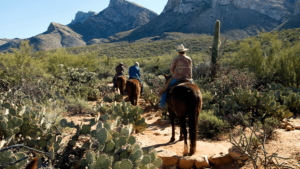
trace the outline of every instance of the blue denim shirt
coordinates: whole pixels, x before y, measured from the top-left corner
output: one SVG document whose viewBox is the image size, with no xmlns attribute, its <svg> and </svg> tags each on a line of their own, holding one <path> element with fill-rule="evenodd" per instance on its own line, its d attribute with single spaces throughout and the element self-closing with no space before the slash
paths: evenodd
<svg viewBox="0 0 300 169">
<path fill-rule="evenodd" d="M 130 77 L 134 78 L 138 78 L 139 80 L 140 76 L 140 71 L 138 67 L 134 65 L 135 66 L 131 66 L 129 69 L 129 78 L 132 78 Z"/>
</svg>

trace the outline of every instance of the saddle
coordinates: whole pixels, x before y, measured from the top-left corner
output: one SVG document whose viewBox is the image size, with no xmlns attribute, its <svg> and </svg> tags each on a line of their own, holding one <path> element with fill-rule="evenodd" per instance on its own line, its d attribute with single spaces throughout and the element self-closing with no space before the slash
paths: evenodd
<svg viewBox="0 0 300 169">
<path fill-rule="evenodd" d="M 186 78 L 181 78 L 177 80 L 177 82 L 170 86 L 168 90 L 168 93 L 172 93 L 173 89 L 180 84 L 187 83 L 191 83 L 189 82 L 193 80 Z"/>
<path fill-rule="evenodd" d="M 168 93 L 172 93 L 173 88 L 177 86 L 182 83 L 186 83 L 188 82 L 189 82 L 189 84 L 192 79 L 185 78 L 181 78 L 177 80 L 177 82 L 169 87 L 168 87 L 170 83 L 170 82 L 175 78 L 171 77 L 164 86 L 163 88 L 159 93 L 160 96 L 165 92 L 167 91 Z"/>
</svg>

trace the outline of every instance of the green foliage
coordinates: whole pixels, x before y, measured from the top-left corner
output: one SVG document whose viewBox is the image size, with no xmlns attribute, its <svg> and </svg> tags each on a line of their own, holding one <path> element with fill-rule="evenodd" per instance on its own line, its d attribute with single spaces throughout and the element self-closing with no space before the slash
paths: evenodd
<svg viewBox="0 0 300 169">
<path fill-rule="evenodd" d="M 214 115 L 215 114 L 211 111 L 208 112 L 202 111 L 200 115 L 199 116 L 198 129 L 199 127 L 199 134 L 203 137 L 208 138 L 212 138 L 219 135 L 219 134 L 223 134 L 224 132 L 228 131 L 229 128 L 228 124 L 221 119 Z"/>
<path fill-rule="evenodd" d="M 224 59 L 223 58 L 224 63 L 229 63 L 233 66 L 239 69 L 246 69 L 254 73 L 260 80 L 262 84 L 270 83 L 275 80 L 280 82 L 287 86 L 295 86 L 299 87 L 300 85 L 299 76 L 300 78 L 299 69 L 299 58 L 300 48 L 299 39 L 289 37 L 282 32 L 269 32 L 267 33 L 259 33 L 259 35 L 240 41 L 231 44 L 231 48 L 233 52 L 228 53 Z M 299 36 L 299 33 L 295 32 L 297 33 L 292 36 Z M 294 39 L 290 41 L 286 39 Z"/>
<path fill-rule="evenodd" d="M 239 112 L 243 112 L 244 114 L 249 113 L 252 115 L 252 120 L 258 120 L 264 122 L 265 119 L 269 117 L 273 117 L 281 120 L 287 117 L 293 116 L 293 113 L 289 110 L 287 106 L 280 103 L 278 99 L 276 99 L 275 93 L 279 94 L 278 91 L 270 90 L 261 93 L 255 89 L 253 92 L 251 90 L 247 89 L 244 90 L 240 88 L 236 88 L 235 90 L 230 92 L 230 95 L 225 96 L 221 104 L 221 108 L 218 110 L 224 116 L 228 116 L 229 113 L 234 115 Z"/>
<path fill-rule="evenodd" d="M 265 119 L 265 121 L 263 127 L 265 131 L 264 131 L 266 135 L 267 140 L 268 139 L 270 139 L 274 136 L 275 130 L 275 129 L 279 128 L 280 124 L 280 121 L 277 119 L 272 117 L 270 118 Z"/>
</svg>

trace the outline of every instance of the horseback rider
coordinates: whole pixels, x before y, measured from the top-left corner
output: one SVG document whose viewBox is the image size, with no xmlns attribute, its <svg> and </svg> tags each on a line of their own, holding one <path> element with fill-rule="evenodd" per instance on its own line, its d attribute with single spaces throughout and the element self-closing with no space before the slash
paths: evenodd
<svg viewBox="0 0 300 169">
<path fill-rule="evenodd" d="M 167 99 L 167 89 L 174 84 L 180 79 L 190 79 L 190 82 L 193 83 L 192 76 L 192 62 L 191 58 L 186 55 L 186 51 L 190 50 L 189 49 L 184 47 L 184 45 L 183 44 L 179 44 L 176 51 L 178 52 L 178 56 L 175 57 L 172 62 L 171 65 L 170 71 L 172 75 L 172 77 L 165 85 L 160 94 L 161 95 L 161 99 L 159 107 L 160 109 L 164 110 L 165 108 L 166 103 Z"/>
<path fill-rule="evenodd" d="M 116 65 L 115 71 L 116 69 L 116 74 L 113 79 L 114 87 L 116 87 L 116 78 L 119 76 L 124 76 L 124 65 L 121 61 L 117 67 Z"/>
<path fill-rule="evenodd" d="M 139 81 L 141 84 L 142 85 L 141 90 L 141 95 L 144 95 L 143 90 L 143 84 L 140 78 L 140 74 L 139 63 L 137 62 L 135 62 L 135 64 L 129 68 L 129 79 L 135 79 L 139 80 Z"/>
</svg>

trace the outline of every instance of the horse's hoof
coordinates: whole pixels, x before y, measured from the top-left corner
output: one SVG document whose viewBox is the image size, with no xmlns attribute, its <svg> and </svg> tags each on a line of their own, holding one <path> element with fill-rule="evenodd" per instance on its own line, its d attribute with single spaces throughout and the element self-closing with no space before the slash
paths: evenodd
<svg viewBox="0 0 300 169">
<path fill-rule="evenodd" d="M 171 138 L 170 143 L 172 143 L 176 140 L 174 138 Z"/>
</svg>

